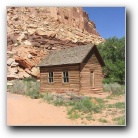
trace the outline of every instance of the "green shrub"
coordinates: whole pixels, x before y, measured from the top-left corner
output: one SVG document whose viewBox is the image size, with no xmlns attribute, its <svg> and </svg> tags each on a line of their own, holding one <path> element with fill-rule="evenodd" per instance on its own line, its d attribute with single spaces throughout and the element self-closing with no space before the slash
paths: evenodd
<svg viewBox="0 0 138 138">
<path fill-rule="evenodd" d="M 84 98 L 83 100 L 73 101 L 72 105 L 75 110 L 78 110 L 86 113 L 87 112 L 91 112 L 92 110 L 92 103 L 90 99 L 88 98 Z"/>
<path fill-rule="evenodd" d="M 39 82 L 30 80 L 31 81 L 17 80 L 19 79 L 13 81 L 13 86 L 11 88 L 11 92 L 19 94 L 23 94 L 29 96 L 34 99 L 41 97 L 40 96 L 39 92 L 40 84 Z"/>
<path fill-rule="evenodd" d="M 32 77 L 27 77 L 29 78 L 25 78 L 22 80 L 27 82 L 30 81 L 36 82 L 38 80 L 36 78 Z"/>
<path fill-rule="evenodd" d="M 111 92 L 111 84 L 109 84 L 105 83 L 104 85 L 103 83 L 103 91 L 106 92 Z"/>
<path fill-rule="evenodd" d="M 39 92 L 40 87 L 40 83 L 37 81 L 29 81 L 24 83 L 27 85 L 27 89 L 28 91 L 32 91 L 35 90 Z"/>
<path fill-rule="evenodd" d="M 80 116 L 81 115 L 74 110 L 75 109 L 70 109 L 68 112 L 69 119 L 74 119 L 72 120 L 77 119 L 80 117 Z"/>
<path fill-rule="evenodd" d="M 100 107 L 97 105 L 93 103 L 92 102 L 90 98 L 88 97 L 83 98 L 82 100 L 74 101 L 71 103 L 72 108 L 79 111 L 86 113 L 91 113 L 92 111 L 96 113 L 100 112 Z"/>
<path fill-rule="evenodd" d="M 53 101 L 54 97 L 53 95 L 48 93 L 47 91 L 43 96 L 43 100 L 49 102 L 47 103 L 51 103 Z"/>
<path fill-rule="evenodd" d="M 93 120 L 92 116 L 93 115 L 89 114 L 85 117 L 88 121 Z"/>
<path fill-rule="evenodd" d="M 103 123 L 107 123 L 107 120 L 102 118 L 100 118 L 99 121 Z"/>
<path fill-rule="evenodd" d="M 30 91 L 26 93 L 26 95 L 31 97 L 33 99 L 37 99 L 41 97 L 41 96 L 38 91 L 34 90 L 35 91 Z"/>
<path fill-rule="evenodd" d="M 27 90 L 27 86 L 24 84 L 22 80 L 19 80 L 17 79 L 13 81 L 13 85 L 10 90 L 12 93 L 21 94 L 25 94 Z"/>
<path fill-rule="evenodd" d="M 38 81 L 34 81 L 30 80 L 31 81 L 26 81 L 25 83 L 27 86 L 27 90 L 26 95 L 31 97 L 33 99 L 37 99 L 41 97 L 41 95 L 39 93 L 40 83 Z"/>
<path fill-rule="evenodd" d="M 125 125 L 125 116 L 121 116 L 121 117 L 114 118 L 113 121 L 117 121 L 117 125 Z"/>
<path fill-rule="evenodd" d="M 54 100 L 53 103 L 55 106 L 61 106 L 65 104 L 64 100 L 62 98 L 58 98 Z"/>
<path fill-rule="evenodd" d="M 124 109 L 125 107 L 125 103 L 123 102 L 119 102 L 115 104 L 116 109 L 117 108 Z"/>
<path fill-rule="evenodd" d="M 125 107 L 125 103 L 123 102 L 119 102 L 114 104 L 110 104 L 109 103 L 108 108 L 115 108 L 124 109 Z"/>
<path fill-rule="evenodd" d="M 116 83 L 112 83 L 114 84 L 103 84 L 103 91 L 106 92 L 112 92 L 113 95 L 118 95 L 125 94 L 125 87 L 126 86 L 122 85 Z"/>
</svg>

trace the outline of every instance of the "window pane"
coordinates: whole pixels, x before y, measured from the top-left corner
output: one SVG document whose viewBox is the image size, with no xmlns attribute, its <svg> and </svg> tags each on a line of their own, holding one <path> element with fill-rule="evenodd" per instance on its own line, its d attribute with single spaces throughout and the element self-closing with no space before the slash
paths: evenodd
<svg viewBox="0 0 138 138">
<path fill-rule="evenodd" d="M 49 77 L 49 82 L 51 82 L 51 79 Z"/>
<path fill-rule="evenodd" d="M 68 77 L 68 72 L 66 72 L 66 77 Z"/>
<path fill-rule="evenodd" d="M 53 82 L 53 72 L 49 72 L 48 77 L 49 77 L 48 80 L 50 83 Z"/>
<path fill-rule="evenodd" d="M 65 72 L 63 72 L 63 77 L 65 77 Z"/>
<path fill-rule="evenodd" d="M 49 72 L 49 77 L 53 77 L 53 72 Z"/>
<path fill-rule="evenodd" d="M 63 81 L 65 82 L 69 82 L 68 73 L 68 71 L 64 72 L 63 73 Z"/>
</svg>

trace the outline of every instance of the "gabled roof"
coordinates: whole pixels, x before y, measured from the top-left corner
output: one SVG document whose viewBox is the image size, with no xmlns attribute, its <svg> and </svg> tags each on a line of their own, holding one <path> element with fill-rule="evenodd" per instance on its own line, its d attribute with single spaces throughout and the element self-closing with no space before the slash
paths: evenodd
<svg viewBox="0 0 138 138">
<path fill-rule="evenodd" d="M 57 65 L 72 64 L 82 63 L 82 62 L 88 54 L 90 51 L 94 46 L 93 44 L 88 44 L 90 45 L 77 46 L 65 49 L 64 49 L 53 51 L 50 52 L 49 55 L 46 56 L 41 62 L 38 66 L 52 66 Z"/>
</svg>

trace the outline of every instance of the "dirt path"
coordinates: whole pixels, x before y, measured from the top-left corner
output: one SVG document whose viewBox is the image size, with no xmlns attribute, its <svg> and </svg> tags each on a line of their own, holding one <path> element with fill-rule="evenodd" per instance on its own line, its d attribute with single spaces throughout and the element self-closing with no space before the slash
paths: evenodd
<svg viewBox="0 0 138 138">
<path fill-rule="evenodd" d="M 67 118 L 66 112 L 66 108 L 62 107 L 56 107 L 52 105 L 41 101 L 41 99 L 31 99 L 28 97 L 20 95 L 14 94 L 12 94 L 8 92 L 7 95 L 7 125 L 28 125 L 71 125 L 73 124 L 72 120 L 68 119 Z"/>
<path fill-rule="evenodd" d="M 42 101 L 42 99 L 32 99 L 29 97 L 17 94 L 14 94 L 7 92 L 7 125 L 12 126 L 28 126 L 26 125 L 33 126 L 51 126 L 49 125 L 56 126 L 61 126 L 86 125 L 91 125 L 89 126 L 98 125 L 115 125 L 115 122 L 112 121 L 113 118 L 123 115 L 122 110 L 118 109 L 111 108 L 109 109 L 105 109 L 102 113 L 94 114 L 92 116 L 93 119 L 88 121 L 87 119 L 81 119 L 81 118 L 74 120 L 68 119 L 67 110 L 67 108 L 65 107 L 58 107 L 51 104 L 45 103 L 47 102 Z M 113 104 L 120 101 L 120 102 L 124 101 L 124 97 L 116 97 L 119 99 L 106 99 L 106 97 L 110 94 L 106 94 L 105 92 L 105 94 L 97 96 L 96 97 L 102 98 L 106 100 L 108 103 Z M 108 121 L 104 123 L 102 122 L 104 121 L 99 121 L 99 119 L 105 119 Z M 96 95 L 90 95 L 93 97 Z"/>
</svg>

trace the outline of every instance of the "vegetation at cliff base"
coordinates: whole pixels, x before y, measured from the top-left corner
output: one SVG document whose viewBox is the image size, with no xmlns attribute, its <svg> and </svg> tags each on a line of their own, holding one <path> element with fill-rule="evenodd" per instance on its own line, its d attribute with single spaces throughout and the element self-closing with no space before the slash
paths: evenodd
<svg viewBox="0 0 138 138">
<path fill-rule="evenodd" d="M 112 38 L 106 39 L 106 42 L 103 44 L 99 44 L 99 46 L 97 47 L 105 63 L 105 67 L 103 67 L 103 71 L 105 76 L 105 78 L 103 82 L 104 83 L 113 83 L 115 82 L 120 84 L 124 84 L 125 82 L 125 37 L 119 38 L 121 39 L 114 37 Z"/>
</svg>

